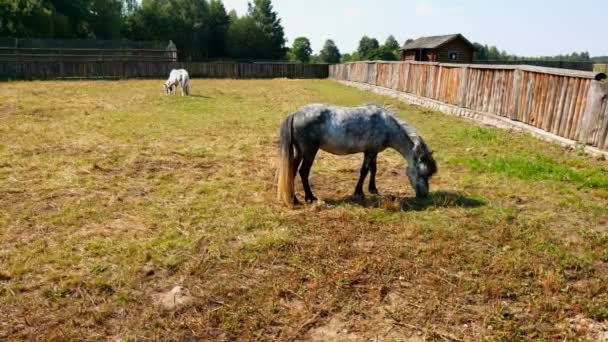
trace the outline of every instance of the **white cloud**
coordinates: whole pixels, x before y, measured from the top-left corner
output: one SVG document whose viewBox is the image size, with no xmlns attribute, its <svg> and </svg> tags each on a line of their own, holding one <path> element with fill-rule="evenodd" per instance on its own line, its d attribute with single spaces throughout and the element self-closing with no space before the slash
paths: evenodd
<svg viewBox="0 0 608 342">
<path fill-rule="evenodd" d="M 421 16 L 427 16 L 433 14 L 434 10 L 433 6 L 428 2 L 425 1 L 417 3 L 415 10 L 416 15 Z"/>
</svg>

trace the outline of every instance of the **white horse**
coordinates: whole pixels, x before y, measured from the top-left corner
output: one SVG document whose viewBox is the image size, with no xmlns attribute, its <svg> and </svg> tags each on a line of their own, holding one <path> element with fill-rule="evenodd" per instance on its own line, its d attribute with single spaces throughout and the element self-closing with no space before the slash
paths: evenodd
<svg viewBox="0 0 608 342">
<path fill-rule="evenodd" d="M 175 90 L 177 94 L 177 86 L 181 87 L 181 94 L 182 96 L 186 95 L 190 95 L 190 80 L 189 75 L 187 71 L 183 69 L 173 69 L 170 73 L 168 80 L 164 84 L 165 93 L 168 94 L 172 93 L 175 86 Z"/>
</svg>

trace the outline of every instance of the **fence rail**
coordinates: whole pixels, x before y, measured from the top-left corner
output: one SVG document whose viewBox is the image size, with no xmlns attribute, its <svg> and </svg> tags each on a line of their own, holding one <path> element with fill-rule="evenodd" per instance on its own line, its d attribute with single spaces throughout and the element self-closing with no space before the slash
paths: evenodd
<svg viewBox="0 0 608 342">
<path fill-rule="evenodd" d="M 473 63 L 480 64 L 488 64 L 493 65 L 497 64 L 504 65 L 526 65 L 556 68 L 576 70 L 585 71 L 593 71 L 594 66 L 593 62 L 567 61 L 539 60 L 511 60 L 507 61 L 501 60 L 480 60 Z"/>
<path fill-rule="evenodd" d="M 608 149 L 608 83 L 599 82 L 594 79 L 596 74 L 591 72 L 518 65 L 473 65 L 414 62 L 358 62 L 330 66 L 330 77 L 339 80 L 363 83 L 407 93 L 478 112 L 494 114 L 515 121 L 522 122 L 558 136 L 573 140 L 602 149 Z"/>
<path fill-rule="evenodd" d="M 71 48 L 67 49 L 61 48 L 14 48 L 0 47 L 0 62 L 34 62 L 38 61 L 42 62 L 57 61 L 85 62 L 104 61 L 142 61 L 140 60 L 172 62 L 176 61 L 178 52 L 164 49 L 105 49 Z"/>
<path fill-rule="evenodd" d="M 594 71 L 600 73 L 598 72 L 604 73 L 608 73 L 608 64 L 594 64 Z"/>
<path fill-rule="evenodd" d="M 134 41 L 126 39 L 112 40 L 88 39 L 48 39 L 26 38 L 0 37 L 0 47 L 23 48 L 79 48 L 102 49 L 162 49 L 166 48 L 169 42 L 165 41 Z"/>
<path fill-rule="evenodd" d="M 329 73 L 328 65 L 318 64 L 251 63 L 217 63 L 177 62 L 173 63 L 153 61 L 70 61 L 66 60 L 58 61 L 32 61 L 15 60 L 11 61 L 0 61 L 0 79 L 33 79 L 94 78 L 166 78 L 171 69 L 183 68 L 187 70 L 192 77 L 209 78 L 327 78 Z"/>
</svg>

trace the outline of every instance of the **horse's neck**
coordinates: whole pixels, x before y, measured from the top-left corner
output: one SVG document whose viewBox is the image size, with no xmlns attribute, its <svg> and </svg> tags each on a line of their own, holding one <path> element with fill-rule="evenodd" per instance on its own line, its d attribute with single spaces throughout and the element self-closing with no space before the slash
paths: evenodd
<svg viewBox="0 0 608 342">
<path fill-rule="evenodd" d="M 416 137 L 412 137 L 408 132 L 403 126 L 403 125 L 396 120 L 394 120 L 393 133 L 391 139 L 391 147 L 396 150 L 410 163 L 413 161 L 413 148 L 415 143 L 415 139 L 419 139 Z"/>
</svg>

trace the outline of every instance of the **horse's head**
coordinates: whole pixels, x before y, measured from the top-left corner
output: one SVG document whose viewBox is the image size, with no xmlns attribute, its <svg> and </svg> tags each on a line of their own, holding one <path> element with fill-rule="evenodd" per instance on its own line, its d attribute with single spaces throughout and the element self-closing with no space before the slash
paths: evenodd
<svg viewBox="0 0 608 342">
<path fill-rule="evenodd" d="M 437 167 L 431 151 L 430 152 L 424 142 L 420 141 L 415 143 L 413 150 L 413 158 L 412 163 L 408 164 L 407 173 L 409 179 L 412 186 L 415 190 L 417 198 L 427 198 L 429 191 L 429 180 L 437 171 Z"/>
<path fill-rule="evenodd" d="M 164 89 L 164 91 L 166 94 L 170 94 L 172 91 L 173 86 L 171 85 L 167 82 L 166 81 L 163 85 Z"/>
</svg>

